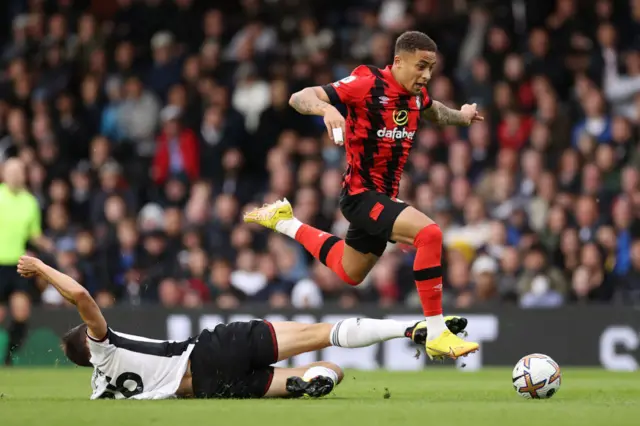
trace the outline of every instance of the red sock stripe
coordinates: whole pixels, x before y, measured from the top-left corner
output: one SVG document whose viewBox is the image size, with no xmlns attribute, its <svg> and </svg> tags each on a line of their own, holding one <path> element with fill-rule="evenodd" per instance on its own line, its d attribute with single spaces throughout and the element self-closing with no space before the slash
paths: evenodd
<svg viewBox="0 0 640 426">
<path fill-rule="evenodd" d="M 333 247 L 341 241 L 339 238 L 332 235 L 331 237 L 326 240 L 322 245 L 320 249 L 318 258 L 324 265 L 328 265 L 328 258 L 329 254 L 333 251 L 334 253 L 336 252 L 331 249 L 335 248 Z"/>
<path fill-rule="evenodd" d="M 415 281 L 424 281 L 436 278 L 441 278 L 443 274 L 442 273 L 442 268 L 440 265 L 428 268 L 419 270 L 414 270 L 414 277 Z"/>
</svg>

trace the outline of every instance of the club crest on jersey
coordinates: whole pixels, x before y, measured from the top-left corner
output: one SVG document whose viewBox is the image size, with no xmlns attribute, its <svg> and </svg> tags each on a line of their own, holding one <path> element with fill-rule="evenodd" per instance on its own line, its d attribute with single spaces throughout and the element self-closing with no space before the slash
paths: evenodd
<svg viewBox="0 0 640 426">
<path fill-rule="evenodd" d="M 394 127 L 393 129 L 389 129 L 385 128 L 378 130 L 376 134 L 378 138 L 390 138 L 395 140 L 406 139 L 413 140 L 416 131 L 407 131 L 406 128 L 399 129 L 398 127 Z"/>
<path fill-rule="evenodd" d="M 408 122 L 409 118 L 407 110 L 395 110 L 393 113 L 393 120 L 396 125 L 401 126 L 405 126 Z"/>
</svg>

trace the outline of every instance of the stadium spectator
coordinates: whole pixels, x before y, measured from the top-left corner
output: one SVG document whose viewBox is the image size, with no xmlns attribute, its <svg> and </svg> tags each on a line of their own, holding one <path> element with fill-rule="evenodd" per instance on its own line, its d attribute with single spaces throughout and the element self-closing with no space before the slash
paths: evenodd
<svg viewBox="0 0 640 426">
<path fill-rule="evenodd" d="M 178 107 L 172 105 L 164 108 L 160 113 L 163 129 L 158 137 L 155 155 L 153 162 L 153 178 L 157 186 L 162 186 L 169 178 L 183 176 L 192 181 L 196 180 L 199 176 L 200 171 L 198 142 L 194 132 L 190 129 L 183 127 L 181 122 L 182 110 Z"/>
<path fill-rule="evenodd" d="M 445 304 L 459 308 L 496 303 L 552 307 L 573 303 L 639 303 L 634 278 L 639 272 L 640 210 L 640 63 L 637 1 L 599 1 L 589 6 L 566 0 L 541 0 L 527 5 L 525 16 L 514 16 L 509 2 L 464 2 L 456 9 L 441 1 L 308 2 L 306 13 L 282 1 L 209 4 L 198 0 L 116 0 L 111 11 L 94 2 L 29 2 L 10 13 L 11 24 L 0 41 L 0 164 L 7 170 L 15 157 L 24 164 L 25 185 L 34 198 L 50 244 L 38 245 L 60 269 L 80 278 L 101 305 L 151 303 L 195 308 L 209 303 L 228 310 L 246 302 L 311 308 L 334 302 L 345 308 L 371 302 L 386 306 L 417 302 L 407 269 L 416 253 L 403 245 L 390 245 L 380 264 L 358 289 L 348 288 L 294 244 L 239 221 L 242 211 L 286 195 L 303 221 L 343 238 L 348 226 L 338 209 L 345 152 L 326 136 L 323 120 L 298 114 L 287 105 L 290 94 L 300 88 L 345 78 L 357 63 L 388 65 L 397 33 L 409 28 L 428 32 L 439 45 L 439 63 L 428 91 L 434 98 L 450 106 L 475 101 L 488 121 L 466 129 L 423 127 L 416 135 L 399 196 L 436 219 L 445 234 Z M 31 295 L 34 302 L 60 305 L 59 298 L 44 287 Z"/>
</svg>

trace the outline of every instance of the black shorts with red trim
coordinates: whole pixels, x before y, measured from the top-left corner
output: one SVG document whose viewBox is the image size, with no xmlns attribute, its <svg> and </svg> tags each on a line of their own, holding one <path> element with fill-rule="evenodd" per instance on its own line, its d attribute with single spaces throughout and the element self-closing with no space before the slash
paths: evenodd
<svg viewBox="0 0 640 426">
<path fill-rule="evenodd" d="M 354 195 L 350 195 L 343 191 L 340 201 L 341 212 L 350 223 L 345 241 L 347 245 L 364 254 L 372 253 L 379 257 L 383 254 L 387 244 L 391 239 L 392 231 L 396 220 L 402 211 L 408 207 L 406 203 L 392 198 L 387 195 L 373 191 L 366 191 Z"/>
<path fill-rule="evenodd" d="M 277 362 L 278 350 L 275 332 L 271 323 L 261 320 L 253 320 L 246 322 L 236 322 L 218 325 L 212 330 L 205 330 L 199 335 L 190 358 L 193 390 L 196 398 L 259 398 L 265 395 L 272 382 L 274 369 L 271 365 Z"/>
</svg>

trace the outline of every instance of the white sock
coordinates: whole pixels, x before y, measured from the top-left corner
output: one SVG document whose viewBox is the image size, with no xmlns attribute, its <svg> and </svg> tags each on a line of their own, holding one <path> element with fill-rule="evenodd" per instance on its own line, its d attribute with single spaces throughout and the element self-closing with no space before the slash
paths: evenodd
<svg viewBox="0 0 640 426">
<path fill-rule="evenodd" d="M 391 339 L 404 337 L 405 330 L 409 327 L 413 326 L 416 322 L 403 322 L 387 319 L 383 320 L 364 318 L 349 318 L 336 323 L 332 328 L 330 336 L 330 341 L 333 346 L 348 348 L 356 348 L 369 346 L 384 341 Z"/>
<path fill-rule="evenodd" d="M 338 377 L 337 373 L 333 370 L 323 366 L 313 366 L 304 373 L 303 378 L 305 381 L 309 381 L 315 377 L 320 376 L 329 377 L 333 382 L 335 386 L 338 382 Z"/>
<path fill-rule="evenodd" d="M 444 318 L 442 314 L 438 315 L 426 317 L 427 335 L 427 341 L 432 340 L 436 338 L 442 334 L 447 328 Z"/>
<path fill-rule="evenodd" d="M 295 239 L 296 234 L 299 229 L 303 223 L 295 217 L 291 219 L 280 220 L 276 225 L 276 230 L 281 233 L 288 236 L 293 239 Z"/>
</svg>

